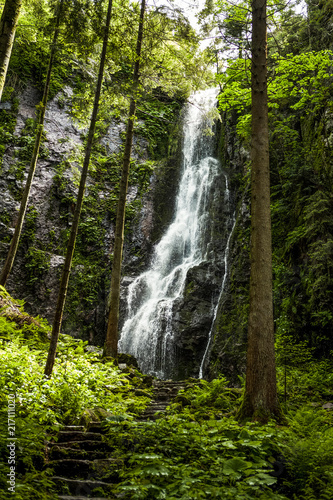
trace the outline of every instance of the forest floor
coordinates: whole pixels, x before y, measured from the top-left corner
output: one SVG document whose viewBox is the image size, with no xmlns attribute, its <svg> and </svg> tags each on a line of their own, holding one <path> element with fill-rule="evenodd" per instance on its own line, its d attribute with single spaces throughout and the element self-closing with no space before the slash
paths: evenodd
<svg viewBox="0 0 333 500">
<path fill-rule="evenodd" d="M 60 336 L 57 357 L 52 377 L 46 379 L 43 374 L 49 340 L 50 327 L 41 317 L 33 318 L 24 312 L 22 302 L 13 300 L 2 287 L 0 291 L 0 371 L 1 399 L 0 426 L 0 487 L 3 500 L 56 500 L 60 496 L 64 500 L 81 500 L 89 497 L 113 499 L 220 499 L 327 500 L 333 498 L 333 366 L 330 360 L 317 360 L 306 354 L 303 346 L 299 346 L 299 356 L 288 362 L 278 363 L 277 373 L 279 394 L 287 423 L 282 426 L 272 421 L 264 425 L 251 421 L 240 424 L 235 417 L 242 393 L 241 388 L 232 388 L 223 375 L 211 381 L 189 379 L 185 382 L 159 381 L 131 366 L 118 365 L 102 359 L 98 351 L 87 350 L 86 342 L 64 335 Z"/>
</svg>

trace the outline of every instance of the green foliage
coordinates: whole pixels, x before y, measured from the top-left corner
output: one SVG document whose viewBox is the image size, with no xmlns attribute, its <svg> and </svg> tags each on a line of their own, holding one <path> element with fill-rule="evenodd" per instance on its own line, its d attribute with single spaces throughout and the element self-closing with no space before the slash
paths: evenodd
<svg viewBox="0 0 333 500">
<path fill-rule="evenodd" d="M 314 406 L 308 406 L 310 387 L 319 386 L 324 373 L 332 373 L 332 368 L 308 361 L 308 356 L 304 350 L 303 365 L 295 374 L 293 395 L 302 392 L 305 399 L 297 399 L 288 414 L 288 427 L 278 427 L 273 423 L 262 426 L 252 422 L 240 426 L 229 413 L 234 407 L 234 393 L 232 397 L 224 379 L 195 384 L 179 396 L 178 402 L 170 407 L 168 417 L 161 417 L 155 421 L 142 423 L 112 420 L 109 424 L 109 439 L 116 448 L 115 456 L 125 459 L 125 467 L 118 470 L 120 482 L 115 491 L 125 498 L 174 498 L 193 499 L 202 498 L 277 499 L 310 500 L 314 498 L 328 499 L 331 493 L 332 445 L 332 415 Z M 225 413 L 216 420 L 214 414 L 221 405 Z M 331 388 L 331 377 L 320 384 Z M 319 398 L 323 398 L 324 392 L 320 393 Z"/>
<path fill-rule="evenodd" d="M 293 498 L 296 500 L 309 500 L 316 499 L 325 500 L 331 496 L 333 491 L 332 484 L 333 464 L 332 449 L 333 443 L 332 420 L 323 410 L 317 410 L 307 407 L 298 410 L 291 421 L 290 430 L 287 436 L 286 442 L 287 450 L 287 462 L 288 478 L 285 484 Z"/>
<path fill-rule="evenodd" d="M 239 394 L 237 390 L 229 388 L 227 379 L 223 377 L 214 379 L 210 382 L 203 380 L 200 381 L 200 385 L 193 384 L 193 387 L 185 391 L 179 391 L 176 400 L 175 411 L 180 407 L 184 407 L 183 411 L 187 414 L 192 414 L 196 418 L 202 418 L 206 420 L 210 418 L 214 419 L 224 411 L 230 412 L 236 408 L 236 404 Z"/>
<path fill-rule="evenodd" d="M 2 102 L 10 102 L 11 106 L 11 110 L 0 110 L 0 157 L 2 163 L 2 157 L 4 152 L 6 148 L 6 144 L 15 140 L 14 134 L 16 122 L 16 116 L 18 105 L 18 100 L 14 92 L 14 88 L 10 86 L 6 86 L 4 90 L 2 96 Z"/>
<path fill-rule="evenodd" d="M 47 468 L 40 472 L 44 465 L 44 450 L 47 433 L 54 433 L 61 424 L 78 422 L 85 409 L 98 407 L 103 409 L 113 416 L 122 415 L 129 419 L 143 410 L 149 399 L 149 392 L 145 391 L 145 395 L 136 396 L 127 376 L 111 363 L 103 363 L 97 353 L 85 353 L 85 343 L 64 335 L 60 336 L 57 359 L 53 377 L 49 379 L 44 377 L 43 372 L 47 354 L 49 327 L 46 321 L 39 318 L 33 318 L 24 313 L 21 303 L 13 300 L 1 286 L 0 332 L 0 385 L 2 389 L 0 399 L 0 484 L 4 500 L 12 498 L 12 492 L 7 491 L 8 457 L 8 397 L 15 394 L 16 480 L 15 497 L 19 500 L 43 500 L 55 498 L 53 492 L 53 485 L 50 479 L 51 471 Z M 141 384 L 140 374 L 135 371 L 137 386 Z"/>
<path fill-rule="evenodd" d="M 37 222 L 39 214 L 39 213 L 36 207 L 32 206 L 28 207 L 25 218 L 25 222 L 23 232 L 23 240 L 28 240 L 26 241 L 33 242 L 35 239 L 35 235 L 37 226 Z"/>
<path fill-rule="evenodd" d="M 281 109 L 286 103 L 293 110 L 297 112 L 302 111 L 307 114 L 317 112 L 324 104 L 329 105 L 331 96 L 331 79 L 332 51 L 325 50 L 317 52 L 309 52 L 298 55 L 289 54 L 285 57 L 274 56 L 271 61 L 272 67 L 272 76 L 268 84 L 268 103 L 269 109 Z M 235 109 L 243 114 L 245 110 L 249 110 L 251 101 L 250 80 L 250 60 L 238 58 L 230 64 L 226 72 L 217 76 L 218 83 L 224 86 L 219 96 L 220 110 Z"/>
<path fill-rule="evenodd" d="M 122 153 L 121 146 L 111 155 L 101 143 L 109 129 L 111 120 L 117 119 L 125 122 L 132 90 L 132 77 L 138 22 L 138 4 L 127 1 L 114 2 L 105 74 L 94 141 L 85 206 L 83 210 L 76 247 L 75 262 L 70 286 L 64 325 L 68 332 L 74 327 L 85 339 L 101 325 L 95 326 L 92 312 L 97 309 L 101 296 L 106 296 L 106 278 L 109 273 L 110 255 L 104 241 L 105 229 L 115 222 Z M 196 54 L 198 40 L 181 12 L 162 8 L 147 11 L 141 73 L 140 95 L 138 101 L 138 121 L 133 152 L 141 159 L 131 164 L 130 185 L 138 188 L 136 195 L 127 206 L 126 233 L 142 208 L 142 198 L 147 190 L 158 159 L 167 156 L 168 139 L 172 132 L 182 104 L 193 88 L 202 87 L 212 77 L 205 67 L 204 57 Z M 31 0 L 23 7 L 13 49 L 4 97 L 12 103 L 12 110 L 0 110 L 0 137 L 3 141 L 2 152 L 8 145 L 17 159 L 8 172 L 16 177 L 8 182 L 14 200 L 21 200 L 21 186 L 34 143 L 35 121 L 31 116 L 25 120 L 25 125 L 20 136 L 14 135 L 18 99 L 26 84 L 35 86 L 40 98 L 45 79 L 55 21 L 55 9 L 58 3 L 45 0 Z M 79 127 L 85 128 L 89 121 L 94 95 L 107 2 L 78 1 L 64 2 L 58 43 L 52 72 L 50 98 L 57 96 L 57 102 Z M 50 207 L 48 216 L 55 221 L 60 219 L 60 225 L 49 239 L 39 237 L 38 219 L 28 215 L 19 251 L 25 252 L 24 261 L 27 285 L 32 287 L 46 276 L 51 254 L 64 255 L 76 199 L 75 194 L 84 147 L 75 147 L 49 167 L 56 170 L 51 194 L 55 200 L 54 207 Z M 45 146 L 48 137 L 44 137 L 40 157 L 47 158 L 48 152 Z M 146 151 L 140 151 L 140 147 L 148 149 L 151 157 L 148 161 Z M 82 132 L 83 146 L 86 140 L 86 132 Z M 60 141 L 66 143 L 66 131 Z"/>
<path fill-rule="evenodd" d="M 287 53 L 282 46 L 278 52 L 270 45 L 268 64 L 269 74 L 268 91 L 270 136 L 271 204 L 274 263 L 274 303 L 278 335 L 284 330 L 286 336 L 293 337 L 298 346 L 303 342 L 314 349 L 317 356 L 326 355 L 333 348 L 331 330 L 333 314 L 332 305 L 332 276 L 331 261 L 333 225 L 332 206 L 333 169 L 331 150 L 332 62 L 332 53 L 329 49 L 311 51 L 307 45 L 305 52 Z M 221 86 L 219 108 L 237 121 L 236 130 L 243 146 L 249 147 L 251 118 L 250 111 L 250 62 L 242 52 L 238 58 L 230 61 L 225 72 L 216 76 Z M 287 37 L 283 27 L 284 22 L 301 25 L 303 21 L 290 13 L 283 12 L 276 23 L 281 25 L 281 37 Z M 228 321 L 233 332 L 240 327 L 236 313 L 234 321 Z M 237 297 L 231 313 L 241 307 L 242 299 Z M 234 12 L 228 20 L 240 21 Z M 227 9 L 223 2 L 219 2 L 222 9 Z M 243 28 L 236 23 L 232 29 Z M 234 280 L 231 272 L 231 289 Z M 242 296 L 242 289 L 237 292 Z"/>
<path fill-rule="evenodd" d="M 180 498 L 187 499 L 210 498 L 234 498 L 238 499 L 263 498 L 281 499 L 286 498 L 273 492 L 270 487 L 277 481 L 270 474 L 272 457 L 277 451 L 276 439 L 278 435 L 272 426 L 258 428 L 253 423 L 241 428 L 233 419 L 198 421 L 193 420 L 183 414 L 179 414 L 168 418 L 146 423 L 126 423 L 109 426 L 109 440 L 123 446 L 124 457 L 128 467 L 120 472 L 121 481 L 116 490 L 128 498 L 144 499 L 153 498 Z"/>
<path fill-rule="evenodd" d="M 333 223 L 331 207 L 332 203 L 331 193 L 321 189 L 315 191 L 311 185 L 311 192 L 301 199 L 298 193 L 286 193 L 290 200 L 297 200 L 299 206 L 290 207 L 289 214 L 285 212 L 287 205 L 280 199 L 273 207 L 273 221 L 280 222 L 295 214 L 295 219 L 284 224 L 284 243 L 282 247 L 283 256 L 276 251 L 275 278 L 276 299 L 279 304 L 277 311 L 277 325 L 284 324 L 284 329 L 289 335 L 296 334 L 298 340 L 307 339 L 311 346 L 315 347 L 318 353 L 322 353 L 332 348 L 330 338 L 329 331 L 333 313 L 331 305 L 332 289 L 331 255 Z"/>
<path fill-rule="evenodd" d="M 0 316 L 2 335 L 0 381 L 4 396 L 15 391 L 19 405 L 17 409 L 18 414 L 25 416 L 32 412 L 37 420 L 41 423 L 54 424 L 66 421 L 73 422 L 77 421 L 85 408 L 97 406 L 115 414 L 127 412 L 134 413 L 143 407 L 147 399 L 143 396 L 124 399 L 131 391 L 126 375 L 120 373 L 118 369 L 109 363 L 103 364 L 96 353 L 85 353 L 84 348 L 87 343 L 62 335 L 59 341 L 57 361 L 52 379 L 45 379 L 43 373 L 47 352 L 47 338 L 40 336 L 39 331 L 44 332 L 46 327 L 45 322 L 36 321 L 22 326 L 21 322 L 16 323 Z"/>
<path fill-rule="evenodd" d="M 142 102 L 138 109 L 137 114 L 140 120 L 136 127 L 136 132 L 149 140 L 149 145 L 150 153 L 156 158 L 162 158 L 167 156 L 168 152 L 167 148 L 168 144 L 168 137 L 174 125 L 174 117 L 177 116 L 180 110 L 182 102 L 179 100 L 172 100 L 168 95 L 161 92 L 160 96 Z"/>
<path fill-rule="evenodd" d="M 290 344 L 289 338 L 284 347 L 290 357 L 284 358 L 278 344 L 277 351 L 277 362 L 278 388 L 281 399 L 285 399 L 285 408 L 289 411 L 296 411 L 301 405 L 307 405 L 310 398 L 315 407 L 326 401 L 329 401 L 333 397 L 332 384 L 333 377 L 332 370 L 332 360 L 327 360 L 317 361 L 309 357 L 309 350 L 303 345 Z M 292 352 L 294 356 L 291 358 Z"/>
<path fill-rule="evenodd" d="M 306 114 L 313 113 L 319 110 L 324 104 L 329 105 L 331 93 L 331 71 L 333 52 L 326 50 L 315 52 L 308 52 L 297 55 L 289 54 L 284 58 L 276 57 L 277 63 L 274 69 L 274 77 L 269 85 L 269 104 L 270 108 L 279 108 L 283 103 L 287 101 L 291 108 L 296 111 L 304 110 Z"/>
<path fill-rule="evenodd" d="M 8 443 L 13 442 L 8 439 L 8 400 L 4 395 L 1 399 L 0 422 L 0 484 L 2 499 L 9 500 L 14 497 L 18 500 L 49 500 L 56 499 L 56 495 L 52 491 L 53 484 L 50 479 L 51 471 L 49 468 L 42 469 L 44 463 L 45 431 L 46 429 L 37 423 L 33 415 L 21 416 L 15 413 L 15 492 L 7 490 L 11 485 L 8 483 L 9 459 L 10 461 Z"/>
<path fill-rule="evenodd" d="M 46 433 L 54 433 L 62 423 L 77 423 L 88 408 L 101 416 L 107 429 L 107 438 L 113 449 L 112 457 L 117 464 L 114 473 L 118 480 L 113 488 L 114 494 L 131 499 L 199 499 L 220 498 L 243 500 L 306 500 L 330 498 L 332 490 L 332 413 L 320 409 L 322 401 L 332 399 L 333 368 L 329 362 L 315 362 L 306 346 L 288 346 L 283 338 L 278 341 L 289 356 L 288 390 L 289 394 L 288 427 L 279 427 L 272 422 L 263 426 L 251 421 L 241 426 L 232 415 L 238 402 L 239 391 L 229 387 L 224 377 L 210 382 L 191 380 L 188 389 L 179 393 L 178 398 L 165 415 L 154 421 L 142 422 L 135 420 L 135 416 L 142 411 L 150 399 L 144 380 L 136 369 L 123 374 L 111 362 L 103 363 L 98 354 L 85 352 L 86 343 L 64 335 L 60 336 L 55 368 L 51 379 L 45 378 L 43 372 L 50 329 L 45 321 L 25 315 L 21 302 L 14 301 L 2 286 L 1 290 L 0 331 L 0 384 L 3 389 L 0 400 L 0 485 L 5 492 L 8 456 L 7 415 L 8 395 L 15 394 L 15 416 L 17 443 L 16 497 L 20 500 L 31 499 L 45 500 L 52 498 L 53 487 L 48 468 L 41 473 Z M 278 357 L 278 371 L 280 392 L 283 373 L 279 367 L 284 361 L 283 352 Z M 298 354 L 298 362 L 291 360 Z M 6 492 L 3 499 L 11 498 Z M 136 387 L 146 387 L 138 392 Z"/>
<path fill-rule="evenodd" d="M 27 279 L 27 285 L 32 285 L 41 280 L 45 275 L 49 269 L 50 265 L 50 261 L 51 255 L 40 249 L 35 248 L 30 246 L 25 256 L 25 267 Z"/>
</svg>

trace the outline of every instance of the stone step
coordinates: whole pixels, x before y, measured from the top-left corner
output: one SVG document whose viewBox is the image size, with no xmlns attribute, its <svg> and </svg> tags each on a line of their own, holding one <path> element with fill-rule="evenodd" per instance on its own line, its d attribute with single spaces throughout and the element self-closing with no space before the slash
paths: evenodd
<svg viewBox="0 0 333 500">
<path fill-rule="evenodd" d="M 88 428 L 87 430 L 88 432 L 97 433 L 103 433 L 103 424 L 100 422 L 91 422 L 88 424 Z"/>
<path fill-rule="evenodd" d="M 53 476 L 51 479 L 56 485 L 59 491 L 59 495 L 72 495 L 81 497 L 85 498 L 89 497 L 96 498 L 101 498 L 101 493 L 106 496 L 108 500 L 112 500 L 116 498 L 112 493 L 112 484 L 99 480 L 83 479 L 70 479 L 65 477 L 57 476 Z"/>
<path fill-rule="evenodd" d="M 119 481 L 119 471 L 123 466 L 122 460 L 112 458 L 110 455 L 115 449 L 103 441 L 103 424 L 99 422 L 91 422 L 86 430 L 83 426 L 66 426 L 57 434 L 57 441 L 48 443 L 48 456 L 50 460 L 47 465 L 53 468 L 55 475 L 52 479 L 56 483 L 59 493 L 59 500 L 85 500 L 90 497 L 99 500 L 112 500 L 118 498 L 112 493 L 113 485 Z M 154 396 L 150 404 L 137 420 L 143 422 L 160 418 L 169 406 L 173 402 L 180 391 L 196 385 L 192 382 L 176 381 L 167 381 L 153 380 Z"/>
<path fill-rule="evenodd" d="M 58 499 L 61 500 L 87 500 L 88 497 L 82 496 L 76 496 L 62 495 L 58 495 Z M 112 498 L 117 498 L 108 496 L 107 498 L 105 497 L 94 497 L 94 500 L 109 500 Z"/>
<path fill-rule="evenodd" d="M 161 412 L 164 413 L 166 408 L 164 407 L 160 407 L 156 408 L 157 407 L 153 408 L 149 408 L 140 416 L 143 417 L 144 417 L 156 414 Z"/>
<path fill-rule="evenodd" d="M 101 459 L 91 460 L 67 459 L 63 459 L 51 461 L 47 465 L 52 468 L 54 472 L 57 476 L 67 476 L 70 474 L 71 477 L 83 479 L 87 479 L 92 476 L 101 478 L 105 482 L 109 483 L 118 479 L 118 469 L 124 464 L 120 459 L 105 458 Z"/>
<path fill-rule="evenodd" d="M 176 383 L 169 383 L 169 384 L 157 382 L 153 384 L 153 390 L 163 389 L 168 390 L 176 390 L 185 386 L 184 384 Z"/>
<path fill-rule="evenodd" d="M 72 441 L 79 441 L 88 440 L 101 441 L 102 439 L 102 435 L 98 433 L 93 432 L 71 431 L 65 431 L 61 430 L 63 431 L 59 431 L 58 436 L 57 443 Z"/>
<path fill-rule="evenodd" d="M 84 426 L 80 425 L 74 426 L 76 425 L 67 425 L 61 428 L 62 431 L 75 432 L 84 432 L 85 429 Z"/>
<path fill-rule="evenodd" d="M 154 402 L 145 409 L 155 409 L 156 411 L 160 409 L 161 409 L 165 410 L 170 403 L 170 401 L 161 402 L 157 401 Z"/>
<path fill-rule="evenodd" d="M 155 407 L 147 408 L 143 414 L 143 415 L 148 414 L 159 412 L 165 412 L 166 408 L 166 406 L 153 406 Z"/>
<path fill-rule="evenodd" d="M 165 384 L 157 383 L 153 385 L 153 390 L 178 390 L 182 389 L 186 387 L 184 384 L 179 384 L 175 383 Z"/>
<path fill-rule="evenodd" d="M 145 410 L 136 420 L 141 421 L 154 420 L 161 417 L 161 413 L 165 412 L 167 407 L 174 401 L 180 391 L 190 387 L 197 385 L 196 381 L 190 381 L 186 382 L 182 381 L 174 381 L 170 380 L 166 381 L 158 380 L 153 381 L 154 398 L 150 404 Z"/>
<path fill-rule="evenodd" d="M 154 399 L 161 398 L 172 398 L 179 392 L 178 390 L 172 391 L 168 391 L 162 390 L 164 391 L 159 390 L 161 391 L 155 391 L 154 395 Z"/>
<path fill-rule="evenodd" d="M 157 419 L 162 417 L 164 412 L 162 411 L 160 412 L 153 412 L 148 414 L 144 414 L 140 416 L 140 417 L 136 419 L 141 422 L 151 420 L 157 420 Z"/>
<path fill-rule="evenodd" d="M 157 401 L 169 401 L 178 394 L 178 390 L 177 393 L 173 394 L 174 395 L 167 393 L 163 393 L 155 394 L 154 400 Z"/>
<path fill-rule="evenodd" d="M 186 387 L 195 384 L 195 382 L 185 382 L 181 380 L 154 380 L 153 385 L 153 387 Z"/>
<path fill-rule="evenodd" d="M 112 450 L 101 450 L 101 443 L 97 442 L 99 446 L 92 450 L 88 450 L 80 448 L 63 447 L 58 445 L 52 446 L 49 450 L 48 456 L 50 460 L 72 459 L 85 459 L 92 460 L 102 458 L 108 453 Z M 81 444 L 85 444 L 84 440 L 83 442 L 78 442 Z M 69 443 L 72 444 L 72 442 Z"/>
<path fill-rule="evenodd" d="M 162 407 L 160 408 L 165 408 L 169 405 L 169 401 L 154 401 L 146 408 L 157 408 Z"/>
<path fill-rule="evenodd" d="M 51 449 L 54 447 L 78 449 L 87 451 L 102 450 L 109 450 L 112 448 L 108 444 L 101 441 L 89 440 L 83 440 L 81 441 L 73 441 L 53 443 L 47 443 L 48 448 Z"/>
</svg>

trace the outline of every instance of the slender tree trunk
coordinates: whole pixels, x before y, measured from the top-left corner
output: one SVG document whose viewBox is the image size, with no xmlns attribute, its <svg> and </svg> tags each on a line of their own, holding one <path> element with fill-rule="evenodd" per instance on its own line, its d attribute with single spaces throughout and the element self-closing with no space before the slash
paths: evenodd
<svg viewBox="0 0 333 500">
<path fill-rule="evenodd" d="M 56 310 L 54 319 L 48 356 L 44 372 L 46 376 L 50 376 L 52 373 L 56 352 L 59 335 L 61 327 L 65 302 L 67 293 L 69 278 L 72 262 L 75 246 L 85 189 L 85 185 L 89 166 L 97 117 L 105 64 L 107 47 L 110 28 L 112 7 L 112 0 L 109 0 L 106 23 L 103 40 L 103 45 L 101 54 L 100 63 L 93 108 L 88 135 L 87 143 L 76 205 L 65 259 L 57 302 Z"/>
<path fill-rule="evenodd" d="M 243 403 L 239 411 L 239 418 L 250 417 L 264 421 L 273 416 L 280 417 L 280 409 L 277 395 L 274 341 L 273 305 L 272 290 L 272 254 L 271 233 L 270 200 L 269 144 L 268 129 L 267 74 L 267 39 L 266 16 L 266 0 L 252 0 L 252 133 L 251 156 L 252 163 L 251 184 L 251 251 L 250 304 L 248 334 L 247 363 L 245 392 Z"/>
<path fill-rule="evenodd" d="M 10 59 L 15 36 L 17 24 L 22 4 L 22 0 L 6 0 L 0 22 L 0 100 L 1 100 L 7 72 L 8 66 Z"/>
<path fill-rule="evenodd" d="M 61 0 L 58 6 L 55 29 L 52 42 L 47 73 L 42 100 L 39 106 L 39 112 L 34 147 L 27 179 L 23 193 L 17 220 L 15 227 L 14 233 L 6 260 L 0 275 L 0 285 L 5 286 L 16 256 L 18 246 L 21 234 L 31 188 L 36 168 L 42 136 L 44 130 L 43 126 L 50 85 L 51 76 L 59 31 L 59 27 L 63 0 Z"/>
<path fill-rule="evenodd" d="M 117 357 L 118 333 L 120 290 L 120 285 L 124 232 L 125 216 L 126 198 L 127 192 L 134 125 L 139 77 L 139 71 L 143 33 L 143 27 L 145 7 L 145 0 L 142 0 L 136 50 L 136 57 L 133 76 L 133 85 L 134 89 L 130 104 L 126 135 L 125 147 L 119 197 L 118 204 L 116 221 L 115 242 L 113 256 L 111 282 L 110 306 L 105 347 L 105 355 L 109 357 Z"/>
</svg>

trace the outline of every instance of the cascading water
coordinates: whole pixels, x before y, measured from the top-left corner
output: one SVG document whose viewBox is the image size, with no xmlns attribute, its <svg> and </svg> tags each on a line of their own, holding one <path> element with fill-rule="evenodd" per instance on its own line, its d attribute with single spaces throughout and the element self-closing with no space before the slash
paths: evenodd
<svg viewBox="0 0 333 500">
<path fill-rule="evenodd" d="M 173 373 L 176 349 L 174 343 L 173 310 L 183 295 L 188 271 L 210 258 L 213 224 L 210 212 L 210 200 L 213 187 L 222 174 L 226 182 L 225 202 L 230 203 L 226 176 L 221 170 L 219 161 L 212 156 L 214 149 L 214 138 L 203 131 L 209 126 L 208 113 L 215 106 L 217 92 L 215 88 L 195 93 L 186 110 L 184 120 L 184 134 L 182 175 L 177 196 L 174 219 L 155 248 L 149 269 L 135 279 L 128 288 L 127 305 L 127 316 L 120 336 L 119 351 L 135 355 L 142 371 L 163 378 Z M 212 304 L 212 317 L 217 304 Z"/>
</svg>

